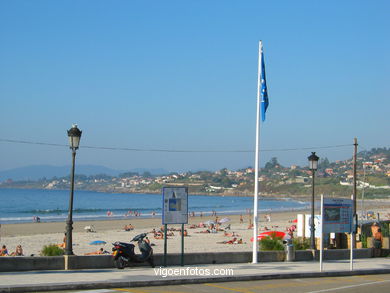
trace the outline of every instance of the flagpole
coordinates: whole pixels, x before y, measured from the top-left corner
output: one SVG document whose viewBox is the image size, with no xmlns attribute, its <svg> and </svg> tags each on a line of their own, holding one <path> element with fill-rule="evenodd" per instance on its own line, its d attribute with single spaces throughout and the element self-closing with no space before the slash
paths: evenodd
<svg viewBox="0 0 390 293">
<path fill-rule="evenodd" d="M 259 45 L 258 68 L 258 75 L 257 98 L 256 131 L 256 138 L 255 161 L 255 168 L 254 197 L 253 220 L 253 250 L 252 263 L 258 263 L 258 243 L 257 239 L 258 229 L 258 200 L 259 164 L 259 151 L 260 129 L 260 84 L 262 60 L 261 56 L 262 48 L 262 41 L 259 41 Z"/>
</svg>

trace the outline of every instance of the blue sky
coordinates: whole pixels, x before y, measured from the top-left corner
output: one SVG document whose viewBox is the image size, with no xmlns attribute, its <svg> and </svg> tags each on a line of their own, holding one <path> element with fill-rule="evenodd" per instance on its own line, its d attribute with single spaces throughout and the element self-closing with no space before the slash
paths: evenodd
<svg viewBox="0 0 390 293">
<path fill-rule="evenodd" d="M 254 153 L 171 153 L 116 151 L 83 149 L 82 145 L 150 149 L 211 150 L 253 150 L 255 146 L 257 67 L 258 40 L 263 39 L 270 104 L 266 121 L 261 127 L 261 149 L 301 148 L 351 144 L 349 148 L 313 149 L 321 157 L 327 157 L 332 160 L 349 158 L 352 154 L 353 137 L 359 138 L 360 150 L 390 145 L 389 127 L 390 57 L 389 26 L 389 1 L 95 1 L 0 1 L 0 123 L 0 139 L 35 141 L 67 145 L 66 131 L 74 122 L 84 131 L 77 160 L 78 164 L 97 164 L 117 169 L 146 168 L 164 168 L 171 171 L 230 168 L 234 169 L 254 165 Z M 9 143 L 0 141 L 0 170 L 35 164 L 70 165 L 70 150 L 62 147 Z M 284 152 L 267 150 L 261 153 L 261 165 L 275 155 L 283 165 L 306 164 L 310 150 Z"/>
</svg>

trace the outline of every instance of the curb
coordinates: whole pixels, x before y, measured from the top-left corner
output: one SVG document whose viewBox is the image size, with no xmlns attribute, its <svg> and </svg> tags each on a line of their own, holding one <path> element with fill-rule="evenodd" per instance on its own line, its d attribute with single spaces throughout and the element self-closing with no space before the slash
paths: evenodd
<svg viewBox="0 0 390 293">
<path fill-rule="evenodd" d="M 269 274 L 216 277 L 183 278 L 156 280 L 126 281 L 118 281 L 114 282 L 110 281 L 96 282 L 61 283 L 46 285 L 32 285 L 4 286 L 0 286 L 0 293 L 32 292 L 47 291 L 72 290 L 111 289 L 109 288 L 124 288 L 154 286 L 190 284 L 226 282 L 248 281 L 259 280 L 285 279 L 298 278 L 312 278 L 323 277 L 346 276 L 362 275 L 383 274 L 390 274 L 390 269 L 362 269 L 364 270 L 346 271 L 314 272 L 302 273 Z"/>
</svg>

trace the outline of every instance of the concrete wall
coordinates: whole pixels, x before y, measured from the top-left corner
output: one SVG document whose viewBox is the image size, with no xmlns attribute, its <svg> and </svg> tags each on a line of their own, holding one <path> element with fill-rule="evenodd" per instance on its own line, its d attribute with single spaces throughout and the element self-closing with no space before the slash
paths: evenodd
<svg viewBox="0 0 390 293">
<path fill-rule="evenodd" d="M 53 257 L 0 257 L 0 271 L 46 270 L 61 270 L 65 268 L 65 259 L 69 269 L 93 269 L 110 268 L 114 267 L 113 259 L 111 255 L 92 255 L 90 256 L 73 256 L 65 257 L 61 256 Z M 252 258 L 252 252 L 236 252 L 232 253 L 224 252 L 218 253 L 187 253 L 184 257 L 184 265 L 209 264 L 236 263 L 250 263 Z M 261 251 L 258 255 L 259 262 L 270 262 L 285 261 L 286 259 L 284 251 Z M 324 260 L 350 259 L 350 250 L 344 249 L 338 250 L 324 250 Z M 295 251 L 295 261 L 308 261 L 313 260 L 313 255 L 311 250 L 304 251 Z M 373 249 L 358 249 L 354 251 L 354 258 L 369 258 L 373 256 Z M 167 257 L 167 265 L 181 265 L 181 254 L 169 254 Z M 163 266 L 163 254 L 155 254 L 155 266 Z M 148 266 L 147 263 L 131 265 L 134 266 Z M 315 258 L 319 260 L 319 250 L 315 254 Z"/>
<path fill-rule="evenodd" d="M 211 264 L 234 263 L 248 263 L 252 261 L 252 252 L 239 252 L 235 253 L 221 252 L 219 253 L 186 253 L 184 257 L 184 261 L 185 265 L 202 264 Z M 284 251 L 270 251 L 264 252 L 262 251 L 258 253 L 258 260 L 261 262 L 266 262 L 285 261 L 285 255 Z M 180 265 L 181 261 L 181 254 L 169 254 L 167 258 L 167 265 Z M 156 266 L 163 265 L 163 255 L 162 254 L 158 255 L 155 255 L 155 262 Z"/>
<path fill-rule="evenodd" d="M 64 269 L 64 256 L 54 256 L 52 257 L 0 257 L 0 271 L 20 271 L 41 270 L 60 270 Z"/>
</svg>

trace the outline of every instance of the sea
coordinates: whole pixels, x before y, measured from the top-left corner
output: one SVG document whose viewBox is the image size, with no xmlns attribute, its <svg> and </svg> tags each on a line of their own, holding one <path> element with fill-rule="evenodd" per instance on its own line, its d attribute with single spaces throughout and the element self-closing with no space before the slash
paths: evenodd
<svg viewBox="0 0 390 293">
<path fill-rule="evenodd" d="M 134 212 L 137 212 L 138 217 L 157 217 L 161 216 L 162 208 L 162 194 L 142 194 L 134 193 L 130 194 L 122 193 L 106 193 L 90 191 L 80 191 L 76 190 L 74 193 L 73 212 L 73 221 L 91 220 L 124 219 L 134 217 Z M 21 189 L 0 189 L 0 224 L 32 222 L 35 217 L 39 217 L 41 222 L 62 222 L 66 220 L 68 214 L 70 193 L 65 190 Z M 188 211 L 197 215 L 201 213 L 206 216 L 212 214 L 213 211 L 225 214 L 245 214 L 253 208 L 253 197 L 221 196 L 189 195 L 188 202 Z M 259 211 L 262 212 L 302 210 L 309 207 L 309 203 L 285 198 L 270 199 L 259 197 Z"/>
</svg>

